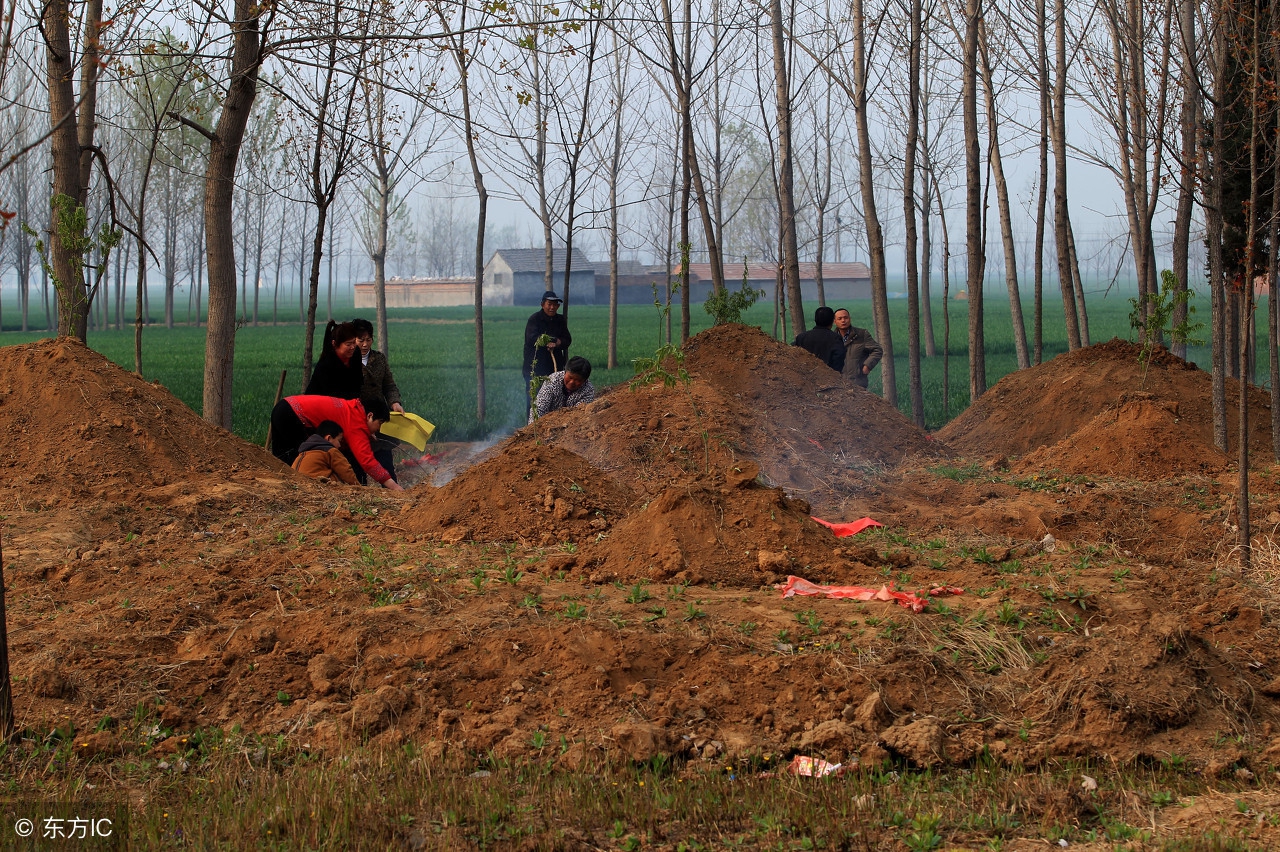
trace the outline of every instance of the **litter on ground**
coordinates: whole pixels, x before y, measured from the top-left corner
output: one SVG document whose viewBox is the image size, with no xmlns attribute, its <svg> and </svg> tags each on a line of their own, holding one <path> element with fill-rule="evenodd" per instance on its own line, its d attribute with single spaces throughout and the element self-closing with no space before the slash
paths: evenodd
<svg viewBox="0 0 1280 852">
<path fill-rule="evenodd" d="M 963 588 L 948 586 L 940 586 L 925 590 L 920 590 L 914 593 L 897 590 L 892 584 L 884 585 L 877 589 L 868 587 L 850 586 L 824 586 L 796 576 L 788 576 L 787 581 L 774 587 L 781 590 L 784 598 L 798 595 L 869 601 L 873 600 L 886 601 L 895 601 L 900 605 L 915 612 L 923 612 L 928 602 L 926 595 L 932 597 L 963 594 Z"/>
</svg>

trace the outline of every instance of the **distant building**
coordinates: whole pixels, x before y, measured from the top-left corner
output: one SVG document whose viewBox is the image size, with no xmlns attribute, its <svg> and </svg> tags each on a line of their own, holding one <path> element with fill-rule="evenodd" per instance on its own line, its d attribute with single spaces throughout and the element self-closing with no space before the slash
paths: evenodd
<svg viewBox="0 0 1280 852">
<path fill-rule="evenodd" d="M 543 249 L 504 249 L 495 251 L 484 269 L 484 305 L 489 306 L 537 306 L 545 289 L 545 255 Z M 431 278 L 389 278 L 385 285 L 388 308 L 466 306 L 474 304 L 474 278 Z M 635 261 L 619 261 L 618 304 L 652 304 L 655 286 L 660 300 L 665 300 L 668 280 L 678 280 L 678 270 L 668 275 L 662 266 L 645 265 Z M 580 250 L 573 250 L 569 298 L 570 304 L 608 304 L 610 296 L 610 263 L 589 261 Z M 826 303 L 836 306 L 843 300 L 870 299 L 870 271 L 864 263 L 824 263 L 822 269 Z M 745 266 L 748 286 L 763 291 L 771 298 L 778 281 L 778 268 L 776 264 L 752 263 Z M 710 263 L 690 263 L 690 302 L 703 303 L 711 292 L 712 282 Z M 817 263 L 801 263 L 800 268 L 802 297 L 808 301 L 817 301 Z M 355 308 L 376 308 L 373 282 L 355 283 Z M 553 251 L 553 289 L 564 298 L 564 249 Z M 734 291 L 742 285 L 744 265 L 738 262 L 725 264 L 726 287 Z"/>
<path fill-rule="evenodd" d="M 447 278 L 406 278 L 392 277 L 384 283 L 387 308 L 405 308 L 461 306 L 474 304 L 474 293 L 475 279 L 471 277 Z M 358 282 L 354 285 L 355 309 L 373 309 L 377 307 L 374 281 Z"/>
<path fill-rule="evenodd" d="M 545 249 L 501 249 L 493 254 L 484 269 L 484 304 L 489 305 L 519 305 L 536 306 L 540 304 L 542 295 L 547 289 L 545 278 Z M 568 298 L 570 304 L 596 304 L 596 274 L 592 264 L 580 250 L 573 249 Z M 555 248 L 552 255 L 552 289 L 564 299 L 565 249 Z"/>
<path fill-rule="evenodd" d="M 618 304 L 653 304 L 656 286 L 659 301 L 665 301 L 667 284 L 669 276 L 662 266 L 648 265 L 635 261 L 626 261 L 620 260 L 618 266 Z M 610 262 L 592 262 L 595 273 L 596 304 L 608 304 L 610 299 Z M 696 298 L 692 301 L 702 301 L 705 295 L 701 298 Z"/>
<path fill-rule="evenodd" d="M 871 299 L 871 280 L 869 267 L 862 263 L 839 263 L 830 262 L 822 264 L 823 290 L 827 304 L 835 306 L 840 300 Z M 778 285 L 780 270 L 777 264 L 729 262 L 724 265 L 725 286 L 731 290 L 739 289 L 743 283 L 745 267 L 747 286 L 772 295 Z M 689 267 L 691 280 L 691 301 L 703 301 L 710 289 L 712 278 L 711 263 L 691 263 Z M 807 301 L 817 301 L 817 263 L 799 263 L 802 298 Z M 702 290 L 701 299 L 695 297 Z"/>
</svg>

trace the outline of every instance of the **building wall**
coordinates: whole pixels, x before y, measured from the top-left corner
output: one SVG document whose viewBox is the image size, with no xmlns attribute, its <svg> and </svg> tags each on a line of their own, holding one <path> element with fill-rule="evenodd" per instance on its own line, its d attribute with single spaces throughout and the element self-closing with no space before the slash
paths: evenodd
<svg viewBox="0 0 1280 852">
<path fill-rule="evenodd" d="M 385 285 L 386 304 L 388 308 L 442 307 L 470 305 L 474 303 L 474 283 L 470 281 L 420 282 L 389 283 Z M 376 309 L 376 292 L 372 282 L 361 282 L 354 285 L 354 305 L 356 309 Z"/>
<path fill-rule="evenodd" d="M 509 306 L 515 304 L 514 297 L 514 277 L 510 266 L 498 255 L 494 255 L 484 269 L 484 305 L 489 306 Z"/>
<path fill-rule="evenodd" d="M 544 272 L 516 272 L 514 276 L 514 305 L 537 306 L 541 304 L 541 297 L 546 290 Z M 573 270 L 570 274 L 570 304 L 596 304 L 596 277 L 594 271 L 589 269 Z M 553 273 L 554 290 L 563 299 L 563 269 Z"/>
<path fill-rule="evenodd" d="M 657 284 L 659 301 L 666 301 L 666 284 L 660 273 L 653 275 L 619 276 L 618 303 L 623 305 L 646 304 L 654 304 L 654 284 Z M 696 281 L 690 283 L 690 303 L 702 303 L 711 291 L 711 283 Z M 609 304 L 609 277 L 596 276 L 595 297 L 596 304 Z M 673 294 L 673 301 L 678 304 L 680 299 L 678 292 Z"/>
</svg>

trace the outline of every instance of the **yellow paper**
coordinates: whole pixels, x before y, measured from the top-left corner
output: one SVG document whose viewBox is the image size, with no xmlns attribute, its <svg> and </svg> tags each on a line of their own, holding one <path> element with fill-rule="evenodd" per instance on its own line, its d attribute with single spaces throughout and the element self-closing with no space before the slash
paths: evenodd
<svg viewBox="0 0 1280 852">
<path fill-rule="evenodd" d="M 382 434 L 407 442 L 420 451 L 424 451 L 435 429 L 435 425 L 415 414 L 407 412 L 403 413 L 393 411 L 390 415 L 390 420 L 383 424 L 380 430 Z"/>
</svg>

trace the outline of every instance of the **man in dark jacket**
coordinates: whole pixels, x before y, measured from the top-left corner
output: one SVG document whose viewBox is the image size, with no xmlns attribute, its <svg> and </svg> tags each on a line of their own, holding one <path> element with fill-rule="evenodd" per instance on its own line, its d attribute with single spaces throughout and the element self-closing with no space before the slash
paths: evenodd
<svg viewBox="0 0 1280 852">
<path fill-rule="evenodd" d="M 883 349 L 867 329 L 852 326 L 849 310 L 841 308 L 835 311 L 835 330 L 842 340 L 846 353 L 843 374 L 863 388 L 868 388 L 868 374 L 883 358 Z"/>
<path fill-rule="evenodd" d="M 815 327 L 796 336 L 793 345 L 803 348 L 816 356 L 835 371 L 841 372 L 845 364 L 845 349 L 842 339 L 831 329 L 834 318 L 834 311 L 826 306 L 820 306 L 815 312 L 814 319 Z"/>
<path fill-rule="evenodd" d="M 568 350 L 572 341 L 566 319 L 558 313 L 562 301 L 553 290 L 548 290 L 543 294 L 540 310 L 530 316 L 526 324 L 522 368 L 527 393 L 532 376 L 547 376 L 564 369 L 568 359 Z M 545 346 L 536 346 L 539 337 L 545 334 L 552 340 Z"/>
</svg>

